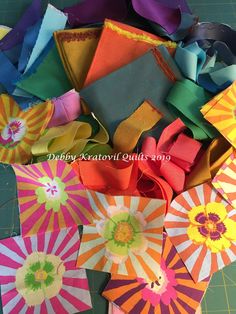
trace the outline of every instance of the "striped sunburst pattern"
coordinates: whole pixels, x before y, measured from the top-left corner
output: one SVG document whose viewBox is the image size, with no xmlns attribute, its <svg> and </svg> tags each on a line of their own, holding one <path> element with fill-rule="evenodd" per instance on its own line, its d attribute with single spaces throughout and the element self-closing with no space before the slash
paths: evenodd
<svg viewBox="0 0 236 314">
<path fill-rule="evenodd" d="M 37 164 L 27 165 L 13 165 L 16 176 L 18 192 L 18 198 L 20 210 L 20 219 L 22 232 L 23 236 L 35 234 L 39 232 L 45 232 L 76 225 L 89 224 L 92 218 L 91 214 L 91 210 L 85 188 L 79 181 L 76 174 L 70 165 L 63 161 L 52 160 Z"/>
<path fill-rule="evenodd" d="M 218 95 L 202 108 L 201 112 L 204 114 L 204 118 L 210 122 L 235 148 L 236 146 L 236 80 L 230 87 Z"/>
<path fill-rule="evenodd" d="M 205 183 L 189 190 L 177 196 L 171 204 L 165 220 L 165 227 L 172 242 L 191 275 L 195 281 L 200 281 L 214 273 L 236 260 L 236 213 L 233 207 L 221 197 L 210 183 Z"/>
<path fill-rule="evenodd" d="M 79 236 L 77 227 L 59 230 L 52 233 L 43 233 L 30 237 L 15 237 L 4 240 L 0 242 L 0 273 L 1 293 L 3 309 L 3 314 L 28 313 L 26 314 L 47 313 L 54 314 L 58 313 L 63 314 L 71 314 L 84 311 L 91 308 L 91 301 L 87 279 L 85 270 L 75 268 L 76 258 L 79 247 Z"/>
<path fill-rule="evenodd" d="M 139 197 L 123 196 L 112 196 L 90 191 L 88 193 L 90 202 L 93 212 L 94 220 L 92 225 L 84 226 L 82 239 L 77 262 L 78 267 L 113 273 L 114 274 L 131 275 L 146 278 L 156 278 L 156 274 L 153 270 L 159 266 L 162 246 L 163 223 L 166 201 L 162 200 Z"/>
<path fill-rule="evenodd" d="M 161 266 L 155 269 L 158 275 L 158 279 L 154 281 L 149 281 L 138 278 L 123 276 L 113 275 L 102 295 L 121 308 L 125 313 L 134 314 L 158 314 L 162 313 L 177 314 L 195 314 L 210 280 L 208 279 L 196 284 L 191 277 L 168 237 L 166 237 L 163 243 L 163 250 Z"/>
<path fill-rule="evenodd" d="M 226 161 L 222 166 L 214 178 L 212 182 L 212 183 L 219 193 L 235 208 L 236 208 L 236 153 L 234 152 Z"/>
<path fill-rule="evenodd" d="M 22 111 L 14 100 L 14 99 L 7 95 L 3 94 L 0 97 L 0 161 L 6 163 L 11 163 L 25 164 L 31 159 L 31 147 L 40 137 L 50 121 L 55 106 L 50 101 L 44 103 L 38 104 L 26 111 Z"/>
</svg>

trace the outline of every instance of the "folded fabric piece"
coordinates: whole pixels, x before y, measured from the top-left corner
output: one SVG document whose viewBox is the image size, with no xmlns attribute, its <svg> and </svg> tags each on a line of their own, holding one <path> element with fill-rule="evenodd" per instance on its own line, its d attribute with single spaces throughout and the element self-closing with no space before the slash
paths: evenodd
<svg viewBox="0 0 236 314">
<path fill-rule="evenodd" d="M 132 0 L 132 4 L 135 11 L 140 15 L 146 19 L 156 23 L 160 25 L 170 34 L 176 32 L 181 22 L 181 13 L 184 12 L 190 13 L 191 12 L 185 0 L 176 0 L 172 1 L 160 0 L 159 1 L 151 0 L 147 3 L 146 1 L 142 0 Z"/>
<path fill-rule="evenodd" d="M 0 239 L 8 238 L 20 234 L 19 210 L 19 206 L 18 202 L 16 181 L 14 171 L 10 165 L 2 164 L 0 162 L 0 192 L 1 196 L 0 201 Z"/>
<path fill-rule="evenodd" d="M 109 140 L 109 137 L 106 131 L 100 123 L 99 131 L 95 136 L 91 136 L 92 132 L 92 128 L 90 124 L 85 122 L 74 121 L 65 125 L 51 128 L 46 130 L 46 132 L 32 147 L 32 154 L 35 156 L 42 156 L 50 154 L 61 153 L 70 153 L 78 157 L 82 152 L 88 142 L 92 142 L 100 144 L 107 144 Z"/>
<path fill-rule="evenodd" d="M 192 27 L 197 23 L 198 23 L 198 17 L 195 16 L 189 13 L 182 12 L 181 15 L 181 20 L 179 25 L 177 29 L 174 33 L 170 34 L 162 27 L 154 22 L 148 21 L 148 23 L 150 26 L 152 31 L 151 32 L 165 38 L 169 38 L 170 40 L 178 42 L 184 39 L 189 33 Z"/>
<path fill-rule="evenodd" d="M 61 59 L 66 72 L 72 84 L 78 92 L 83 86 L 96 50 L 101 33 L 101 28 L 80 28 L 82 29 L 64 30 L 55 32 L 54 36 Z"/>
<path fill-rule="evenodd" d="M 70 7 L 66 7 L 63 11 L 68 15 L 69 23 L 72 27 L 79 26 L 82 24 L 87 24 L 99 22 L 103 22 L 105 18 L 109 18 L 117 20 L 122 20 L 126 17 L 127 13 L 127 5 L 125 0 L 114 1 L 108 0 L 97 0 L 95 7 L 93 0 L 86 0 L 81 3 L 74 5 Z"/>
<path fill-rule="evenodd" d="M 126 313 L 134 314 L 138 313 L 142 314 L 163 313 L 172 313 L 195 314 L 198 307 L 208 286 L 209 278 L 200 283 L 195 283 L 191 277 L 173 245 L 171 243 L 170 239 L 164 235 L 163 251 L 160 266 L 155 269 L 157 280 L 146 279 L 124 276 L 112 275 L 111 279 L 103 292 L 103 296 L 121 308 Z"/>
<path fill-rule="evenodd" d="M 158 137 L 165 126 L 175 119 L 169 111 L 164 101 L 166 96 L 179 74 L 175 67 L 167 63 L 158 48 L 145 54 L 126 66 L 118 70 L 95 82 L 89 86 L 80 91 L 80 95 L 88 105 L 108 131 L 112 139 L 116 129 L 121 122 L 128 117 L 142 104 L 145 99 L 149 99 L 158 110 L 163 114 L 163 118 L 158 122 L 158 127 L 155 131 L 155 135 Z"/>
<path fill-rule="evenodd" d="M 175 57 L 174 57 L 177 64 L 181 70 L 183 75 L 187 78 L 193 81 L 197 81 L 199 75 L 206 61 L 206 52 L 202 49 L 199 46 L 197 42 L 195 42 L 189 45 L 185 46 L 183 46 L 179 45 L 176 50 Z"/>
<path fill-rule="evenodd" d="M 78 118 L 81 113 L 80 101 L 80 97 L 78 93 L 74 90 L 72 90 L 59 97 L 51 100 L 54 105 L 54 112 L 50 121 L 48 125 L 48 129 L 49 128 L 66 124 Z"/>
<path fill-rule="evenodd" d="M 50 99 L 54 97 L 58 97 L 70 90 L 72 87 L 67 77 L 62 64 L 60 58 L 59 54 L 55 45 L 53 45 L 43 60 L 30 75 L 26 75 L 22 76 L 21 80 L 16 83 L 17 87 L 43 100 Z"/>
<path fill-rule="evenodd" d="M 236 65 L 225 66 L 220 63 L 215 63 L 211 68 L 207 68 L 204 72 L 199 75 L 198 83 L 204 88 L 210 92 L 216 94 L 223 90 L 232 84 L 236 79 Z"/>
<path fill-rule="evenodd" d="M 201 109 L 202 114 L 203 114 L 205 119 L 213 125 L 235 148 L 236 146 L 236 119 L 235 121 L 236 113 L 235 109 L 236 91 L 236 80 L 231 86 L 211 100 Z"/>
<path fill-rule="evenodd" d="M 24 37 L 29 27 L 36 23 L 41 17 L 41 11 L 42 9 L 41 4 L 41 0 L 33 0 L 32 3 L 27 9 L 24 14 L 15 26 L 4 38 L 0 40 L 0 49 L 1 51 L 5 51 L 10 49 L 22 43 Z"/>
<path fill-rule="evenodd" d="M 45 103 L 38 104 L 32 108 L 26 111 L 22 111 L 14 100 L 9 95 L 2 94 L 0 97 L 0 161 L 6 163 L 18 163 L 23 164 L 28 162 L 31 157 L 31 147 L 39 138 L 47 126 L 53 113 L 53 104 L 49 101 Z"/>
<path fill-rule="evenodd" d="M 165 227 L 170 239 L 195 282 L 201 281 L 229 264 L 236 260 L 236 217 L 234 208 L 225 201 L 219 193 L 208 183 L 204 183 L 185 192 L 177 196 L 171 204 L 165 220 Z"/>
<path fill-rule="evenodd" d="M 213 140 L 199 161 L 186 179 L 185 189 L 189 189 L 193 187 L 212 180 L 222 165 L 226 160 L 233 152 L 233 148 L 222 136 Z"/>
<path fill-rule="evenodd" d="M 71 166 L 61 160 L 51 160 L 42 163 L 24 166 L 22 165 L 14 165 L 13 168 L 15 172 L 17 184 L 19 205 L 21 228 L 23 236 L 27 235 L 31 235 L 39 233 L 82 224 L 88 224 L 92 222 L 91 210 L 84 186 L 79 181 Z"/>
<path fill-rule="evenodd" d="M 191 81 L 184 79 L 186 80 L 176 82 L 170 91 L 166 99 L 170 106 L 172 111 L 175 113 L 176 117 L 180 117 L 184 123 L 192 132 L 195 139 L 202 140 L 217 137 L 218 133 L 211 125 L 206 123 L 199 109 L 208 101 L 209 101 L 211 96 L 202 88 Z"/>
<path fill-rule="evenodd" d="M 22 72 L 23 73 L 26 67 L 29 60 L 29 58 L 33 50 L 35 44 L 38 37 L 39 32 L 41 27 L 42 21 L 42 19 L 38 20 L 33 26 L 29 27 L 24 37 L 24 40 L 22 46 L 21 53 L 19 58 L 18 67 L 18 71 Z"/>
<path fill-rule="evenodd" d="M 67 16 L 57 9 L 50 4 L 49 3 L 45 14 L 42 21 L 38 36 L 31 54 L 28 61 L 27 65 L 25 69 L 25 73 L 29 69 L 36 60 L 41 53 L 50 41 L 53 36 L 54 31 L 65 28 L 65 27 L 67 20 Z"/>
<path fill-rule="evenodd" d="M 75 269 L 76 258 L 80 243 L 78 230 L 76 226 L 74 228 L 58 230 L 52 233 L 43 233 L 30 237 L 15 237 L 4 240 L 0 242 L 1 251 L 0 268 L 0 277 L 3 314 L 18 313 L 30 313 L 34 312 L 43 313 L 66 313 L 70 314 L 91 309 L 92 305 L 86 273 L 84 269 Z"/>
<path fill-rule="evenodd" d="M 174 52 L 176 44 L 154 35 L 128 25 L 106 19 L 104 25 L 103 29 L 94 58 L 88 73 L 85 83 L 86 86 L 116 70 L 128 64 L 145 53 L 152 48 L 161 45 L 168 47 L 170 52 Z"/>
<path fill-rule="evenodd" d="M 125 196 L 114 196 L 106 195 L 96 192 L 88 191 L 88 195 L 93 212 L 93 224 L 88 226 L 84 226 L 82 238 L 77 263 L 77 267 L 85 268 L 108 272 L 115 274 L 119 274 L 133 276 L 138 276 L 144 278 L 157 279 L 157 274 L 152 271 L 159 266 L 162 246 L 162 237 L 164 216 L 165 204 L 164 200 Z"/>
<path fill-rule="evenodd" d="M 157 174 L 165 179 L 174 190 L 175 192 L 179 193 L 183 191 L 185 183 L 185 179 L 186 173 L 188 173 L 193 165 L 201 147 L 201 143 L 187 136 L 183 133 L 186 128 L 183 122 L 179 119 L 177 119 L 167 127 L 163 131 L 157 144 L 154 138 L 147 137 L 144 141 L 142 147 L 142 151 L 144 155 L 150 157 L 149 163 L 151 163 L 153 168 Z"/>
<path fill-rule="evenodd" d="M 113 142 L 114 150 L 118 152 L 125 152 L 129 153 L 133 151 L 133 150 L 137 144 L 140 137 L 142 133 L 153 128 L 156 123 L 162 118 L 162 114 L 146 99 L 140 106 L 137 110 L 132 113 L 131 116 L 121 122 L 117 128 L 114 134 L 113 138 Z"/>
<path fill-rule="evenodd" d="M 235 191 L 236 181 L 236 154 L 234 150 L 234 153 L 230 155 L 230 156 L 225 162 L 217 173 L 212 182 L 213 185 L 222 196 L 225 199 L 235 208 L 236 208 L 236 195 Z"/>
<path fill-rule="evenodd" d="M 74 169 L 79 177 L 79 178 L 83 184 L 87 189 L 99 191 L 99 192 L 114 195 L 140 195 L 138 194 L 133 194 L 136 188 L 137 177 L 138 173 L 138 165 L 137 161 L 129 160 L 126 161 L 122 160 L 103 160 L 102 162 L 99 160 L 87 160 L 79 159 L 74 162 L 71 165 Z"/>
</svg>

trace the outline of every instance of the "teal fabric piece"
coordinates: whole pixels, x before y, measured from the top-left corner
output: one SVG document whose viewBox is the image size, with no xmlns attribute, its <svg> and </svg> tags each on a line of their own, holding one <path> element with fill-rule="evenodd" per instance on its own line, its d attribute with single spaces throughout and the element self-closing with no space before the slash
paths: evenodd
<svg viewBox="0 0 236 314">
<path fill-rule="evenodd" d="M 200 73 L 206 61 L 206 52 L 202 49 L 199 46 L 197 42 L 194 43 L 187 46 L 183 47 L 181 45 L 177 47 L 174 59 L 181 70 L 183 75 L 187 78 L 194 81 L 197 81 L 199 73 Z"/>
<path fill-rule="evenodd" d="M 177 118 L 178 116 L 192 132 L 195 139 L 199 140 L 203 140 L 212 139 L 219 135 L 218 131 L 205 120 L 200 110 L 204 104 L 210 100 L 212 96 L 201 87 L 189 80 L 185 79 L 177 82 L 170 91 L 166 99 L 171 109 L 175 114 Z"/>
<path fill-rule="evenodd" d="M 112 138 L 117 127 L 121 122 L 128 117 L 141 105 L 144 100 L 150 100 L 157 109 L 163 114 L 163 118 L 158 122 L 157 126 L 152 135 L 158 138 L 165 127 L 175 119 L 175 117 L 170 111 L 165 103 L 165 99 L 174 82 L 168 78 L 158 63 L 158 62 L 152 51 L 150 51 L 129 64 L 106 76 L 98 80 L 82 90 L 81 90 L 80 94 L 91 110 L 105 127 Z M 178 78 L 180 74 L 176 66 L 170 69 Z M 171 62 L 167 62 L 171 68 Z"/>
<path fill-rule="evenodd" d="M 41 27 L 34 47 L 26 67 L 25 72 L 29 71 L 28 70 L 33 64 L 53 37 L 53 33 L 58 30 L 63 29 L 64 29 L 67 21 L 67 16 L 62 12 L 51 5 L 49 4 L 47 8 L 46 12 L 42 21 Z"/>
<path fill-rule="evenodd" d="M 51 48 L 46 53 L 40 64 L 37 65 L 31 73 L 31 69 L 29 74 L 24 75 L 22 79 L 16 83 L 17 87 L 43 100 L 51 99 L 55 97 L 59 97 L 73 88 L 71 84 L 68 79 L 61 61 L 61 60 L 57 49 L 53 41 Z"/>
</svg>

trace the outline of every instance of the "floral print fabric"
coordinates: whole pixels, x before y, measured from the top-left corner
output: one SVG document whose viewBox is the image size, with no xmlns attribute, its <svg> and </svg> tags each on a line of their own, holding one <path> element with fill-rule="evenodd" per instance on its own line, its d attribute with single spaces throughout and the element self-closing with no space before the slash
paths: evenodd
<svg viewBox="0 0 236 314">
<path fill-rule="evenodd" d="M 236 260 L 236 216 L 234 208 L 228 203 L 222 197 L 213 187 L 210 183 L 204 183 L 178 195 L 171 204 L 169 211 L 166 217 L 165 224 L 166 230 L 171 240 L 190 273 L 195 281 L 200 281 L 216 272 Z"/>
<path fill-rule="evenodd" d="M 53 160 L 25 166 L 21 165 L 13 165 L 16 176 L 18 192 L 18 197 L 20 212 L 20 218 L 22 233 L 23 235 L 31 235 L 42 232 L 51 231 L 65 227 L 69 227 L 82 224 L 89 224 L 92 220 L 91 210 L 85 188 L 79 181 L 76 174 L 70 165 L 63 161 L 59 160 Z"/>
<path fill-rule="evenodd" d="M 93 224 L 84 227 L 83 230 L 82 240 L 77 261 L 77 266 L 85 268 L 108 272 L 114 274 L 131 275 L 139 277 L 156 279 L 156 275 L 153 270 L 160 265 L 161 258 L 162 238 L 165 207 L 166 202 L 162 200 L 139 197 L 123 196 L 114 196 L 102 194 L 97 192 L 89 191 L 88 195 L 92 209 L 93 219 Z"/>
<path fill-rule="evenodd" d="M 91 301 L 89 291 L 88 283 L 85 270 L 75 268 L 76 259 L 79 246 L 79 235 L 77 226 L 72 228 L 59 230 L 52 233 L 42 233 L 35 236 L 22 238 L 18 236 L 0 241 L 0 273 L 1 295 L 4 314 L 16 313 L 23 314 L 43 313 L 54 314 L 58 313 L 69 314 L 75 313 L 87 310 L 91 308 Z"/>
</svg>

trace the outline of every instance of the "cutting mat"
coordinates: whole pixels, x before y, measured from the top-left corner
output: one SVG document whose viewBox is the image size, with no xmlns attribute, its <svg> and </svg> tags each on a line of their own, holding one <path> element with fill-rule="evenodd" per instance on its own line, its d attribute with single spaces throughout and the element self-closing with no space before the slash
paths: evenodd
<svg viewBox="0 0 236 314">
<path fill-rule="evenodd" d="M 226 268 L 214 275 L 208 290 L 203 301 L 202 306 L 203 314 L 236 314 L 236 262 Z M 9 236 L 13 236 L 19 233 L 19 226 L 18 207 L 16 193 L 16 188 L 14 178 L 14 173 L 10 167 L 0 165 L 0 238 L 4 238 Z M 236 28 L 236 0 L 189 0 L 189 3 L 195 14 L 199 16 L 201 21 L 214 21 L 226 23 Z M 94 309 L 83 313 L 88 314 L 103 314 L 107 313 L 107 303 L 100 295 L 108 279 L 108 275 L 103 273 L 88 271 L 88 275 Z M 0 24 L 9 26 L 13 26 L 27 6 L 32 0 L 0 0 Z M 80 2 L 77 0 L 52 0 L 49 2 L 59 8 Z M 47 4 L 48 0 L 43 0 L 44 6 Z"/>
</svg>

